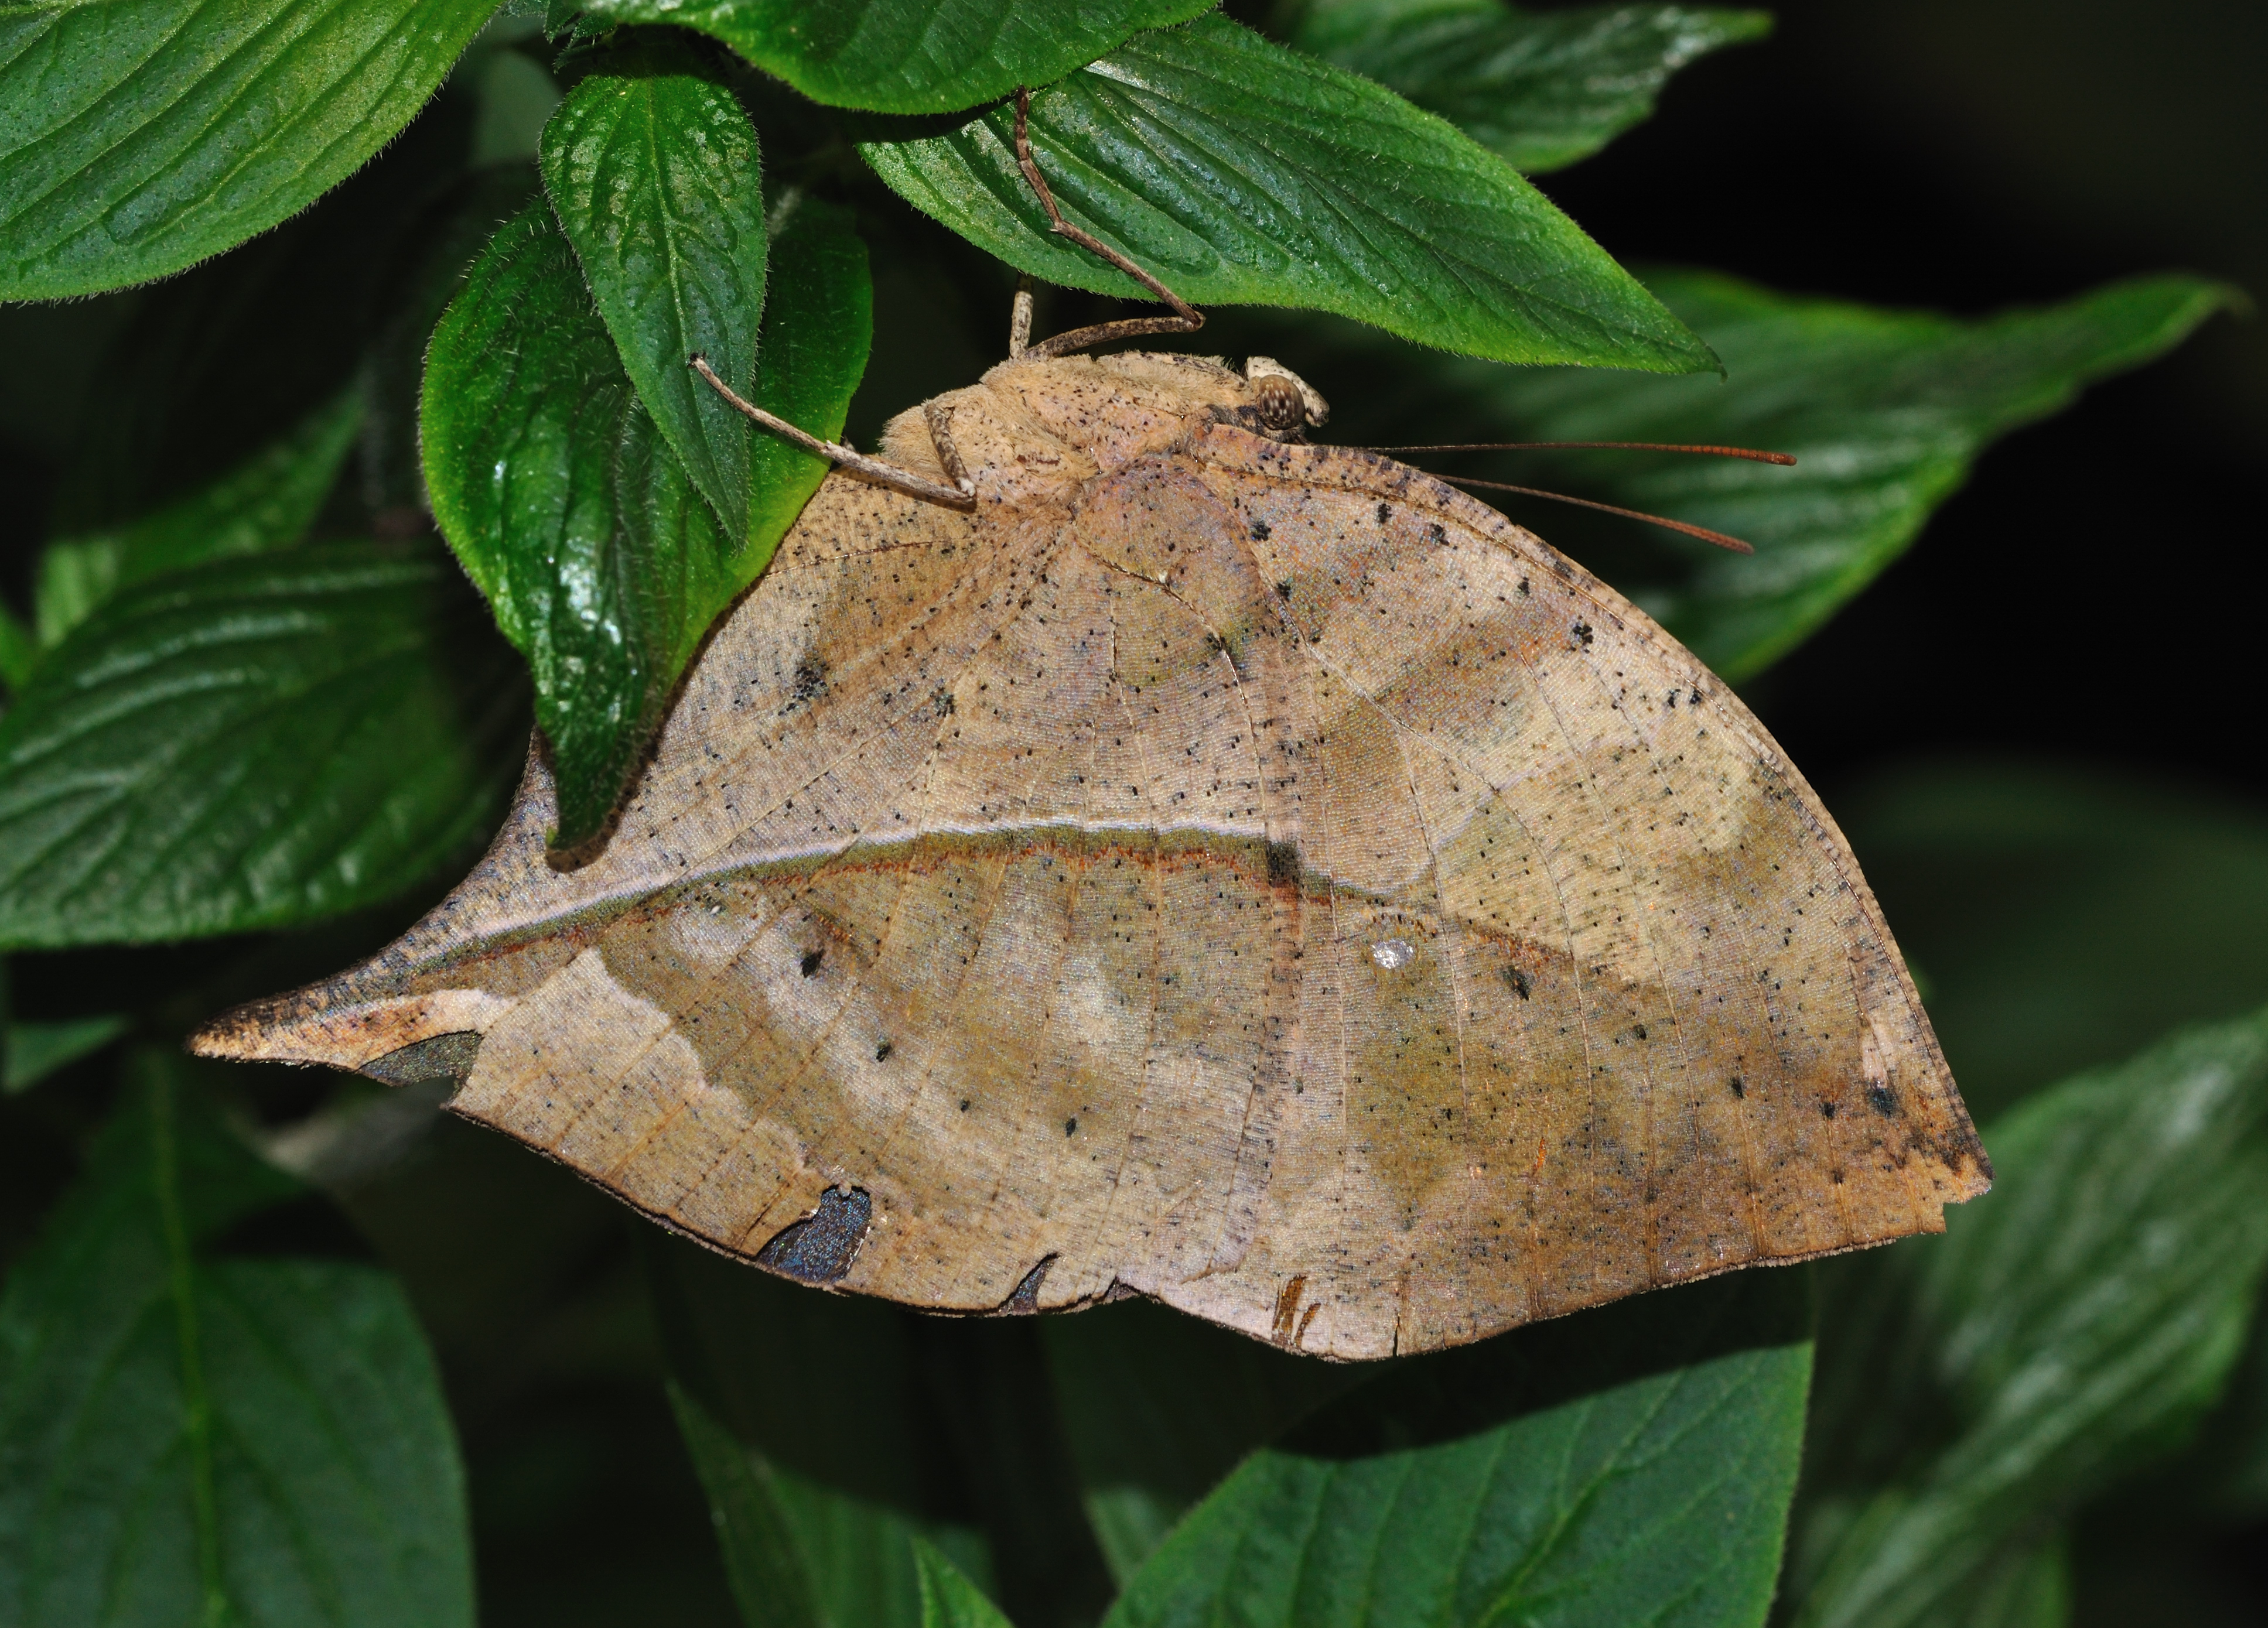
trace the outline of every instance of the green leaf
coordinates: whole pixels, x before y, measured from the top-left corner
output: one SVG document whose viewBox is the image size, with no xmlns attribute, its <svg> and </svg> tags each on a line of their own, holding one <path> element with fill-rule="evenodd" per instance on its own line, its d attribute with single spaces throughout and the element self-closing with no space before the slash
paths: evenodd
<svg viewBox="0 0 2268 1628">
<path fill-rule="evenodd" d="M 1927 1010 L 1972 1113 L 1987 1123 L 2026 1093 L 2091 1064 L 2130 1054 L 2177 1023 L 2227 1019 L 2250 1010 L 2268 988 L 2268 818 L 2253 806 L 2154 774 L 2118 774 L 2013 762 L 1912 766 L 1838 795 L 1834 809 L 1905 950 L 1931 976 Z"/>
<path fill-rule="evenodd" d="M 1656 97 L 1671 75 L 1697 58 L 1731 44 L 1762 39 L 1771 31 L 1771 13 L 1667 6 L 1604 5 L 1528 13 L 1493 0 L 1322 0 L 1301 17 L 1292 42 L 1307 52 L 1377 81 L 1450 122 L 1523 172 L 1533 173 L 1572 165 L 1652 114 Z"/>
<path fill-rule="evenodd" d="M 1369 81 L 1287 49 L 1218 16 L 1146 34 L 1032 98 L 1031 134 L 1038 163 L 1067 219 L 1108 242 L 1193 303 L 1292 305 L 1349 315 L 1419 342 L 1504 362 L 1588 363 L 1664 371 L 1714 370 L 1711 352 L 1516 172 L 1447 124 Z M 1138 283 L 1054 236 L 1012 152 L 1012 110 L 1001 106 L 946 135 L 864 143 L 859 150 L 888 184 L 917 207 L 998 257 L 1057 283 L 1145 298 Z"/>
<path fill-rule="evenodd" d="M 0 12 L 0 299 L 54 298 L 142 282 L 183 268 L 284 222 L 357 170 L 417 114 L 494 7 L 493 0 L 288 0 L 184 7 L 180 0 L 84 0 L 78 4 L 10 7 Z"/>
<path fill-rule="evenodd" d="M 1992 1199 L 1950 1214 L 1943 1240 L 1910 1242 L 1837 1266 L 1822 1312 L 1818 1408 L 1791 1593 L 1804 1628 L 1940 1623 L 2029 1542 L 2120 1475 L 2176 1446 L 2219 1393 L 2245 1337 L 2268 1246 L 2268 1011 L 2231 1024 L 2186 1031 L 2117 1067 L 2084 1075 L 2029 1099 L 1987 1130 L 1998 1175 Z"/>
<path fill-rule="evenodd" d="M 242 1150 L 180 1085 L 180 1061 L 144 1056 L 123 1104 L 0 1298 L 0 1621 L 14 1624 L 117 1622 L 239 1623 L 333 1628 L 441 1628 L 473 1623 L 473 1580 L 461 1472 L 435 1368 L 405 1297 L 389 1275 L 360 1264 L 237 1253 L 231 1232 L 302 1190 Z"/>
<path fill-rule="evenodd" d="M 914 1544 L 917 1538 L 944 1545 L 965 1570 L 989 1570 L 985 1544 L 936 1473 L 942 1447 L 922 1392 L 928 1372 L 909 1336 L 908 1315 L 876 1302 L 828 1297 L 706 1254 L 687 1243 L 648 1238 L 648 1277 L 672 1374 L 680 1425 L 709 1498 L 735 1595 L 751 1628 L 918 1628 L 924 1618 Z"/>
<path fill-rule="evenodd" d="M 39 652 L 35 636 L 9 606 L 0 602 L 0 686 L 10 692 L 19 692 L 27 682 Z"/>
<path fill-rule="evenodd" d="M 1442 362 L 1352 391 L 1287 341 L 1283 354 L 1347 410 L 1334 418 L 1331 438 L 1353 443 L 1600 440 L 1728 444 L 1795 453 L 1797 467 L 1624 451 L 1523 456 L 1516 465 L 1417 458 L 1416 462 L 1608 502 L 1721 530 L 1755 544 L 1754 558 L 1533 500 L 1501 499 L 1508 511 L 1616 583 L 1728 680 L 1744 681 L 1800 643 L 1904 552 L 1993 438 L 2069 406 L 2085 383 L 2141 365 L 2169 349 L 2235 297 L 2225 286 L 2171 275 L 2116 283 L 2060 305 L 1970 321 L 1779 295 L 1710 273 L 1659 274 L 1653 285 L 1726 359 L 1727 381 L 1646 379 L 1580 372 L 1516 373 Z M 1359 369 L 1358 338 L 1340 354 L 1345 372 Z"/>
<path fill-rule="evenodd" d="M 50 648 L 119 589 L 166 571 L 218 558 L 260 553 L 296 541 L 303 535 L 333 488 L 361 424 L 363 401 L 350 390 L 335 398 L 240 466 L 203 487 L 128 523 L 51 543 L 40 558 L 34 594 L 39 643 Z"/>
<path fill-rule="evenodd" d="M 7 1025 L 4 1068 L 0 1068 L 0 1094 L 11 1095 L 26 1090 L 51 1074 L 99 1051 L 127 1031 L 132 1020 L 121 1013 L 53 1022 L 17 1022 Z"/>
<path fill-rule="evenodd" d="M 606 55 L 565 98 L 545 128 L 540 158 L 550 201 L 640 400 L 655 419 L 681 464 L 734 538 L 747 534 L 751 425 L 686 365 L 690 356 L 701 354 L 743 396 L 753 387 L 765 288 L 766 235 L 757 136 L 734 97 L 688 47 L 665 33 Z"/>
<path fill-rule="evenodd" d="M 1376 1368 L 1323 1363 L 1285 1353 L 1153 1303 L 1132 1300 L 1043 1323 L 1042 1337 L 1087 1515 L 1117 1584 L 1125 1587 L 1183 1514 L 1229 1473 L 1242 1457 L 1304 1415 L 1380 1371 Z"/>
<path fill-rule="evenodd" d="M 600 832 L 676 682 L 712 621 L 757 575 L 826 470 L 823 459 L 760 438 L 751 462 L 750 530 L 744 543 L 727 536 L 633 392 L 565 238 L 540 201 L 501 228 L 438 328 L 428 356 L 422 439 L 428 487 L 443 531 L 535 677 L 537 716 L 555 756 L 562 813 L 556 844 L 571 848 Z M 842 211 L 808 199 L 783 205 L 773 234 L 771 293 L 755 400 L 821 436 L 835 435 L 865 363 L 871 312 L 864 254 Z"/>
<path fill-rule="evenodd" d="M 1028 0 L 585 0 L 582 11 L 593 23 L 666 23 L 699 30 L 722 41 L 751 62 L 823 104 L 899 114 L 947 113 L 1004 96 L 1020 85 L 1047 84 L 1117 47 L 1138 30 L 1185 20 L 1209 9 L 1214 0 L 1084 0 L 1074 5 L 1028 4 Z"/>
<path fill-rule="evenodd" d="M 918 1570 L 923 1628 L 1012 1628 L 1008 1619 L 952 1561 L 929 1543 L 917 1537 L 912 1544 Z"/>
<path fill-rule="evenodd" d="M 383 545 L 311 545 L 280 554 L 214 561 L 149 580 L 114 597 L 43 660 L 33 684 L 0 723 L 0 945 L 29 947 L 173 939 L 302 921 L 392 896 L 485 832 L 512 767 L 512 739 L 524 715 L 504 651 L 482 636 L 478 607 L 446 560 Z"/>
<path fill-rule="evenodd" d="M 1810 1358 L 1800 1279 L 1748 1272 L 1718 1283 L 1663 1292 L 1403 1366 L 1249 1458 L 1186 1518 L 1133 1580 L 1106 1622 L 1113 1628 L 1234 1621 L 1251 1627 L 1423 1622 L 1444 1625 L 1518 1623 L 1761 1624 L 1771 1595 L 1787 1501 L 1793 1489 Z"/>
</svg>

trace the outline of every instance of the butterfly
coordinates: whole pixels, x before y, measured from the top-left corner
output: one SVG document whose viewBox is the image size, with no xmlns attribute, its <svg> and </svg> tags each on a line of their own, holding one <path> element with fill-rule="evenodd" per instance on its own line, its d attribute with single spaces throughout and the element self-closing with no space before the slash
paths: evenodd
<svg viewBox="0 0 2268 1628">
<path fill-rule="evenodd" d="M 878 457 L 818 443 L 838 462 L 755 587 L 712 635 L 600 853 L 571 870 L 550 861 L 555 790 L 539 751 L 491 851 L 460 888 L 391 948 L 330 981 L 225 1016 L 194 1038 L 199 1052 L 459 1081 L 450 1108 L 559 1159 L 661 1223 L 791 1277 L 940 1311 L 1015 1313 L 1145 1295 L 1291 1349 L 1345 1360 L 1427 1351 L 1659 1286 L 1942 1229 L 1941 1207 L 1985 1191 L 1991 1170 L 1884 919 L 1827 810 L 1741 700 L 1638 608 L 1527 531 L 1445 482 L 1372 451 L 1307 443 L 1325 407 L 1288 369 L 1167 354 L 1082 355 L 1099 329 L 1028 346 L 1021 303 L 1012 360 L 891 423 Z"/>
</svg>

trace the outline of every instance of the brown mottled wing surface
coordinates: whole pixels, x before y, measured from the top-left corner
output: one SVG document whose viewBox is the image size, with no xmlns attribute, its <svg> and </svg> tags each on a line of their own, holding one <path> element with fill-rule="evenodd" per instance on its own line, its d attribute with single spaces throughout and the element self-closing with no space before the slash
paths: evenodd
<svg viewBox="0 0 2268 1628">
<path fill-rule="evenodd" d="M 1131 1290 L 1314 1353 L 1359 1358 L 1455 1342 L 1664 1282 L 1938 1228 L 1940 1206 L 1982 1190 L 1986 1167 L 1890 939 L 1837 832 L 1744 708 L 1647 619 L 1488 509 L 1385 459 L 1275 444 L 1165 410 L 1186 366 L 1137 358 L 994 376 L 1071 381 L 1033 417 L 1008 387 L 965 393 L 957 435 L 984 483 L 1026 480 L 1021 496 L 965 517 L 833 477 L 702 660 L 606 853 L 570 874 L 544 862 L 550 789 L 538 763 L 491 854 L 450 900 L 374 963 L 221 1023 L 202 1049 L 401 1072 L 441 1035 L 464 1082 L 451 1106 L 554 1155 L 666 1222 L 752 1259 L 835 1192 L 858 1192 L 864 1234 L 815 1273 L 841 1287 L 946 1309 L 1065 1306 Z M 1110 369 L 1167 380 L 1157 411 L 1110 397 Z"/>
</svg>

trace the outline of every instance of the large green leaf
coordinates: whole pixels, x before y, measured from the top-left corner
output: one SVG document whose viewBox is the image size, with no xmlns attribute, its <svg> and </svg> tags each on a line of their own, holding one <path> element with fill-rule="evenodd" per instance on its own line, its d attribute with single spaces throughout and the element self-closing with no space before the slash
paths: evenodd
<svg viewBox="0 0 2268 1628">
<path fill-rule="evenodd" d="M 483 635 L 478 605 L 437 552 L 352 542 L 212 562 L 148 580 L 113 598 L 41 662 L 34 680 L 0 723 L 0 945 L 32 947 L 173 939 L 301 921 L 391 896 L 482 833 L 514 766 L 512 737 L 524 715 L 505 651 Z"/>
<path fill-rule="evenodd" d="M 136 519 L 89 534 L 64 538 L 50 545 L 40 558 L 35 591 L 38 638 L 51 647 L 115 590 L 162 572 L 213 559 L 258 553 L 298 540 L 328 495 L 361 425 L 363 402 L 351 390 L 334 399 L 246 462 L 210 483 Z"/>
<path fill-rule="evenodd" d="M 52 298 L 140 282 L 181 269 L 284 221 L 362 165 L 420 109 L 494 7 L 493 0 L 292 0 L 186 5 L 180 0 L 80 0 L 79 4 L 0 9 L 0 299 Z"/>
<path fill-rule="evenodd" d="M 922 1628 L 1012 1628 L 1008 1620 L 974 1582 L 934 1546 L 917 1537 L 913 1545 L 918 1568 L 922 1609 Z"/>
<path fill-rule="evenodd" d="M 673 688 L 713 619 L 757 576 L 825 471 L 824 460 L 762 437 L 751 461 L 750 530 L 741 540 L 726 534 L 635 393 L 564 236 L 540 200 L 500 229 L 437 329 L 427 363 L 422 443 L 428 486 L 442 530 L 535 676 L 537 716 L 555 756 L 561 803 L 557 845 L 570 848 L 599 835 Z M 864 254 L 843 213 L 812 199 L 789 200 L 779 209 L 756 400 L 820 436 L 835 435 L 864 365 L 871 318 Z"/>
<path fill-rule="evenodd" d="M 2060 305 L 1972 321 L 1784 296 L 1707 273 L 1658 274 L 1652 286 L 1724 356 L 1727 380 L 1649 379 L 1580 371 L 1513 372 L 1447 361 L 1381 369 L 1382 342 L 1351 331 L 1334 354 L 1322 336 L 1281 337 L 1278 351 L 1337 405 L 1330 438 L 1353 444 L 1586 440 L 1732 444 L 1795 453 L 1796 467 L 1623 451 L 1522 456 L 1516 464 L 1414 455 L 1411 462 L 1602 500 L 1715 528 L 1754 543 L 1753 558 L 1532 500 L 1500 500 L 1518 518 L 1615 582 L 1727 679 L 1742 681 L 1796 646 L 1904 551 L 1993 438 L 2067 406 L 2087 382 L 2142 364 L 2169 349 L 2234 297 L 2225 287 L 2177 275 L 2121 282 Z"/>
<path fill-rule="evenodd" d="M 1184 1520 L 1136 1577 L 1107 1620 L 1112 1628 L 1233 1622 L 1256 1628 L 1421 1622 L 1441 1625 L 1517 1623 L 1758 1624 L 1771 1600 L 1800 1448 L 1810 1356 L 1801 1279 L 1753 1272 L 1719 1283 L 1665 1292 L 1400 1367 L 1249 1458 Z"/>
<path fill-rule="evenodd" d="M 1108 241 L 1191 302 L 1300 306 L 1354 317 L 1413 341 L 1503 362 L 1591 363 L 1672 372 L 1715 369 L 1710 351 L 1515 171 L 1447 123 L 1366 79 L 1277 45 L 1220 17 L 1146 33 L 1032 98 L 1031 132 L 1037 159 L 1067 219 Z M 859 150 L 883 179 L 909 202 L 999 258 L 1057 283 L 1142 297 L 1138 283 L 1055 236 L 1012 152 L 1012 111 L 1001 106 L 947 134 L 869 142 Z"/>
<path fill-rule="evenodd" d="M 181 1087 L 179 1060 L 147 1056 L 78 1181 L 10 1275 L 0 1309 L 0 1624 L 251 1624 L 291 1628 L 441 1628 L 473 1623 L 472 1571 L 461 1471 L 436 1370 L 405 1298 L 390 1276 L 362 1264 L 239 1253 L 231 1234 L 301 1189 L 244 1151 Z"/>
<path fill-rule="evenodd" d="M 1992 1200 L 1948 1214 L 1948 1235 L 1838 1265 L 1822 1310 L 1818 1406 L 1790 1591 L 1805 1628 L 1940 1623 L 2062 1517 L 2117 1476 L 2176 1444 L 2218 1394 L 2244 1338 L 2268 1247 L 2268 1013 L 2182 1034 L 2130 1061 L 2034 1096 L 1987 1130 L 1998 1175 Z"/>
<path fill-rule="evenodd" d="M 1525 172 L 1536 172 L 1574 164 L 1652 114 L 1657 94 L 1671 75 L 1705 54 L 1769 33 L 1771 15 L 1759 11 L 1700 10 L 1672 5 L 1599 5 L 1543 12 L 1525 12 L 1496 0 L 1321 0 L 1303 14 L 1292 38 L 1299 48 L 1373 79 L 1444 118 Z"/>
<path fill-rule="evenodd" d="M 686 365 L 699 353 L 743 396 L 753 387 L 765 288 L 766 232 L 757 136 L 732 92 L 687 46 L 660 33 L 608 54 L 568 94 L 544 129 L 541 162 L 555 215 L 578 254 L 590 291 L 637 394 L 693 482 L 716 510 L 728 538 L 746 535 L 751 424 Z"/>
<path fill-rule="evenodd" d="M 901 114 L 946 113 L 1000 97 L 1020 85 L 1046 84 L 1116 48 L 1138 30 L 1182 21 L 1209 9 L 1215 0 L 1081 0 L 1077 5 L 1030 4 L 1028 0 L 585 0 L 581 8 L 593 23 L 666 23 L 700 30 L 725 42 L 742 56 L 822 104 Z"/>
</svg>

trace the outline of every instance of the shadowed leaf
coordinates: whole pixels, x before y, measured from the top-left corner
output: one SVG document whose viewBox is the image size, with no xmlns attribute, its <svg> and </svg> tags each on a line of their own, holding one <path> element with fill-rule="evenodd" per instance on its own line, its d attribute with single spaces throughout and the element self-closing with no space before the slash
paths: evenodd
<svg viewBox="0 0 2268 1628">
<path fill-rule="evenodd" d="M 1523 172 L 1533 173 L 1572 165 L 1653 114 L 1655 98 L 1670 76 L 1710 51 L 1764 37 L 1772 26 L 1770 12 L 1651 5 L 1602 5 L 1541 12 L 1523 11 L 1494 0 L 1322 0 L 1303 12 L 1292 43 L 1343 68 L 1369 77 L 1450 122 Z"/>
<path fill-rule="evenodd" d="M 146 581 L 115 596 L 41 660 L 35 679 L 0 722 L 0 944 L 36 947 L 173 939 L 304 921 L 394 895 L 487 828 L 524 714 L 504 650 L 483 636 L 478 606 L 445 559 L 358 542 L 310 546 L 264 557 L 212 561 Z"/>
<path fill-rule="evenodd" d="M 2029 1099 L 1994 1124 L 1990 1139 L 2000 1179 L 1992 1204 L 1951 1218 L 1943 1241 L 1837 1265 L 1825 1272 L 1818 1404 L 1789 1585 L 1793 1621 L 1808 1628 L 1936 1623 L 2049 1526 L 2122 1473 L 2176 1445 L 2219 1394 L 2246 1336 L 2268 1244 L 2268 1014 L 2188 1031 L 2118 1067 L 2083 1075 Z"/>
<path fill-rule="evenodd" d="M 1449 125 L 1365 79 L 1284 48 L 1218 16 L 1146 33 L 1032 98 L 1031 136 L 1038 162 L 1067 220 L 1101 237 L 1196 304 L 1266 304 L 1335 312 L 1432 346 L 1506 362 L 1588 363 L 1679 373 L 1716 368 L 1710 350 L 1515 172 Z M 1049 231 L 1043 210 L 1014 162 L 1012 110 L 1001 106 L 946 135 L 867 142 L 859 151 L 904 198 L 998 257 L 1057 284 L 1146 298 L 1138 284 Z"/>
<path fill-rule="evenodd" d="M 231 1246 L 233 1230 L 303 1190 L 238 1146 L 183 1086 L 179 1060 L 144 1055 L 130 1071 L 131 1089 L 33 1249 L 11 1269 L 0 1306 L 0 1617 L 12 1624 L 101 1622 L 261 1623 L 284 1628 L 471 1628 L 474 1594 L 461 1471 L 432 1360 L 405 1298 L 391 1277 L 364 1265 L 334 1260 L 249 1256 Z"/>
</svg>

